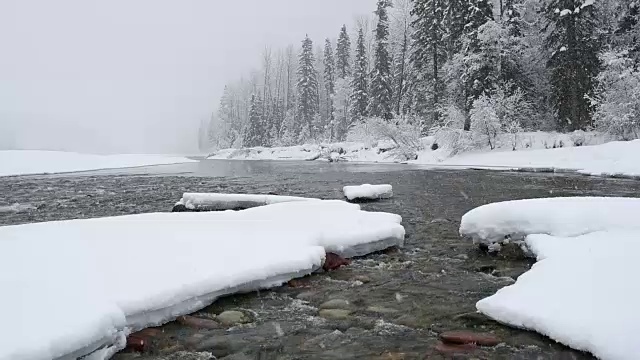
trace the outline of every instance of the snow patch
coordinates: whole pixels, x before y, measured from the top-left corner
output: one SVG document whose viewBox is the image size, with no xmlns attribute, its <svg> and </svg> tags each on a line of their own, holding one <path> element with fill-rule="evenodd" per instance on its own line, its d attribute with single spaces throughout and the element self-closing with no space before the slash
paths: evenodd
<svg viewBox="0 0 640 360">
<path fill-rule="evenodd" d="M 399 215 L 363 212 L 359 206 L 341 201 L 303 201 L 269 205 L 242 211 L 188 213 L 160 213 L 82 220 L 75 220 L 0 227 L 0 284 L 4 295 L 0 299 L 0 360 L 35 360 L 65 357 L 75 358 L 92 353 L 91 358 L 105 359 L 124 346 L 124 338 L 129 332 L 164 323 L 207 306 L 218 297 L 229 293 L 250 291 L 279 285 L 293 278 L 308 274 L 321 266 L 326 252 L 348 255 L 370 244 L 401 246 L 405 238 Z"/>
<path fill-rule="evenodd" d="M 132 154 L 104 155 L 83 154 L 70 152 L 27 150 L 0 150 L 0 176 L 7 176 L 73 172 L 108 169 L 124 168 L 192 162 L 196 161 L 183 157 L 173 157 L 157 155 L 136 155 Z"/>
</svg>

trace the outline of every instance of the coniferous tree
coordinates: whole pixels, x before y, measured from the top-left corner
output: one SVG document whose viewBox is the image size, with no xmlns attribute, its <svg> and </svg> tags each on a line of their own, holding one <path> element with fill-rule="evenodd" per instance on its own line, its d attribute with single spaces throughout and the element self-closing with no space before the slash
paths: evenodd
<svg viewBox="0 0 640 360">
<path fill-rule="evenodd" d="M 369 97 L 368 90 L 367 57 L 363 30 L 360 28 L 356 48 L 353 77 L 351 87 L 351 113 L 353 120 L 360 120 L 366 116 Z"/>
<path fill-rule="evenodd" d="M 501 9 L 501 19 L 509 31 L 509 35 L 515 37 L 522 37 L 522 21 L 520 12 L 518 8 L 519 0 L 504 0 L 503 9 Z"/>
<path fill-rule="evenodd" d="M 319 97 L 317 73 L 315 67 L 315 58 L 313 52 L 313 42 L 307 35 L 302 43 L 302 49 L 299 57 L 298 78 L 297 86 L 298 94 L 298 118 L 296 124 L 297 127 L 295 135 L 299 135 L 302 129 L 308 129 L 309 135 L 313 139 L 316 134 L 315 123 L 319 108 Z"/>
<path fill-rule="evenodd" d="M 392 4 L 389 0 L 378 0 L 376 14 L 378 20 L 375 32 L 375 43 L 374 66 L 371 77 L 371 86 L 369 100 L 368 115 L 378 117 L 388 120 L 393 119 L 392 108 L 392 91 L 391 60 L 388 50 L 389 20 L 387 10 Z"/>
<path fill-rule="evenodd" d="M 600 42 L 596 33 L 597 29 L 596 22 L 597 18 L 596 9 L 591 0 L 550 0 L 543 10 L 547 19 L 547 35 L 546 42 L 547 46 L 552 52 L 547 64 L 551 75 L 552 101 L 557 114 L 557 129 L 570 131 L 587 128 L 592 125 L 592 108 L 588 98 L 593 97 L 595 82 L 600 66 L 598 55 L 600 48 Z"/>
<path fill-rule="evenodd" d="M 443 0 L 438 1 L 439 11 L 443 11 L 444 18 L 441 25 L 444 27 L 444 33 L 443 40 L 446 47 L 447 57 L 452 58 L 455 53 L 459 52 L 463 36 L 465 32 L 465 26 L 467 23 L 468 15 L 470 7 L 468 3 L 471 0 Z"/>
<path fill-rule="evenodd" d="M 324 57 L 323 59 L 324 63 L 324 73 L 325 87 L 329 94 L 333 95 L 335 91 L 335 61 L 333 53 L 331 41 L 328 39 L 325 40 Z"/>
<path fill-rule="evenodd" d="M 414 6 L 412 10 L 412 14 L 415 18 L 412 24 L 414 29 L 413 37 L 414 43 L 414 48 L 411 56 L 411 60 L 418 76 L 416 89 L 417 95 L 423 95 L 430 92 L 432 96 L 431 103 L 431 108 L 436 109 L 439 105 L 442 98 L 443 85 L 441 75 L 442 67 L 446 59 L 446 51 L 444 43 L 445 37 L 445 33 L 444 22 L 445 18 L 444 7 L 446 4 L 446 0 L 414 0 Z M 425 113 L 424 109 L 428 106 L 419 100 L 414 105 L 418 114 Z M 433 110 L 433 121 L 435 124 L 438 120 L 438 112 Z M 427 83 L 431 84 L 431 91 L 425 88 Z"/>
<path fill-rule="evenodd" d="M 623 4 L 623 15 L 618 24 L 615 34 L 618 39 L 619 46 L 626 47 L 630 54 L 630 56 L 635 62 L 636 66 L 640 64 L 640 2 L 636 1 L 626 1 L 626 4 Z"/>
<path fill-rule="evenodd" d="M 262 102 L 258 95 L 252 95 L 250 103 L 249 119 L 248 128 L 245 133 L 243 144 L 246 147 L 255 147 L 264 145 L 265 130 L 263 125 L 264 125 L 262 114 Z"/>
<path fill-rule="evenodd" d="M 334 115 L 333 117 L 334 111 L 333 97 L 335 93 L 335 61 L 333 53 L 331 41 L 328 39 L 326 39 L 325 43 L 323 63 L 324 65 L 324 79 L 327 102 L 327 112 L 326 116 L 329 124 L 333 123 Z M 334 137 L 332 130 L 331 137 Z"/>
<path fill-rule="evenodd" d="M 404 114 L 408 112 L 410 108 L 407 99 L 407 93 L 411 83 L 410 79 L 413 68 L 410 61 L 410 49 L 412 48 L 411 35 L 413 30 L 411 26 L 413 19 L 411 12 L 413 4 L 411 0 L 394 0 L 393 20 L 390 25 L 391 41 L 393 45 L 392 56 L 393 61 L 392 65 L 394 104 L 394 109 L 397 114 Z"/>
<path fill-rule="evenodd" d="M 336 75 L 338 79 L 343 79 L 351 75 L 350 55 L 351 53 L 351 44 L 349 36 L 347 30 L 346 25 L 343 25 L 338 38 L 336 53 Z"/>
</svg>

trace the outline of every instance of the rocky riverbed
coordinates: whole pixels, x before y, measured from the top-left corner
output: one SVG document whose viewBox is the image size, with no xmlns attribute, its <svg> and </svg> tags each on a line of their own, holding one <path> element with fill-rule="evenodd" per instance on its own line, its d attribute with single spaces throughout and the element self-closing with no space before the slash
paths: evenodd
<svg viewBox="0 0 640 360">
<path fill-rule="evenodd" d="M 146 176 L 141 169 L 134 175 L 105 175 L 101 174 L 0 178 L 0 225 L 170 210 L 183 192 L 222 192 L 267 193 L 335 199 L 342 198 L 342 185 L 369 183 L 389 183 L 394 185 L 394 198 L 362 205 L 365 210 L 394 212 L 403 216 L 407 237 L 406 247 L 355 259 L 350 265 L 331 272 L 314 274 L 274 289 L 222 298 L 201 311 L 159 328 L 147 330 L 132 337 L 129 350 L 116 355 L 115 359 L 228 359 L 512 359 L 592 359 L 589 355 L 571 350 L 534 333 L 508 328 L 475 313 L 475 302 L 510 284 L 533 263 L 515 252 L 489 256 L 458 236 L 459 219 L 466 211 L 489 202 L 535 197 L 592 195 L 597 196 L 637 196 L 640 182 L 589 177 L 474 171 L 434 171 L 381 169 L 319 165 L 300 167 L 254 164 L 252 170 L 217 176 L 193 172 Z M 445 345 L 440 339 L 444 333 L 461 330 L 488 334 L 499 343 L 495 346 Z"/>
</svg>

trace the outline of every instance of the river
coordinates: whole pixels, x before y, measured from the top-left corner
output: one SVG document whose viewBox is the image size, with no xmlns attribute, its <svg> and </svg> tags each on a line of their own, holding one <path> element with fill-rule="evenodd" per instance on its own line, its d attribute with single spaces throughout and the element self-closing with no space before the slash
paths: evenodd
<svg viewBox="0 0 640 360">
<path fill-rule="evenodd" d="M 170 210 L 183 192 L 267 193 L 337 199 L 342 199 L 342 186 L 366 183 L 390 183 L 394 188 L 393 199 L 361 205 L 365 210 L 393 212 L 402 215 L 407 234 L 406 247 L 397 251 L 370 255 L 336 271 L 312 275 L 295 284 L 266 291 L 223 298 L 197 315 L 205 317 L 227 310 L 238 310 L 248 315 L 249 323 L 232 328 L 200 330 L 175 323 L 167 324 L 143 357 L 120 353 L 116 359 L 199 359 L 193 349 L 212 351 L 219 359 L 439 359 L 444 357 L 434 349 L 440 332 L 460 329 L 496 333 L 504 343 L 494 348 L 479 348 L 457 358 L 467 359 L 593 359 L 589 355 L 571 350 L 537 334 L 505 327 L 474 313 L 476 301 L 511 283 L 531 265 L 530 260 L 505 255 L 489 256 L 458 236 L 459 220 L 465 212 L 475 207 L 495 201 L 554 196 L 638 196 L 640 187 L 639 181 L 580 176 L 463 170 L 427 170 L 405 165 L 299 162 L 204 161 L 198 163 L 58 175 L 0 178 L 0 206 L 19 203 L 22 211 L 0 211 L 0 225 L 130 214 Z M 348 300 L 351 313 L 339 319 L 328 319 L 318 316 L 318 306 L 328 300 Z"/>
</svg>

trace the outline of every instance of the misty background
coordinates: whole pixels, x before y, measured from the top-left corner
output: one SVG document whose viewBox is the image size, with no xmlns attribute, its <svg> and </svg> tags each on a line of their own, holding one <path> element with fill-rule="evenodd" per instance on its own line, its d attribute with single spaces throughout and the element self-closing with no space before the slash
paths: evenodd
<svg viewBox="0 0 640 360">
<path fill-rule="evenodd" d="M 102 153 L 196 153 L 199 123 L 208 119 L 216 108 L 225 83 L 258 66 L 261 53 L 266 45 L 277 47 L 299 42 L 308 33 L 311 38 L 323 39 L 358 16 L 371 13 L 376 0 L 334 0 L 312 1 L 290 0 L 61 0 L 0 0 L 0 149 L 42 149 Z"/>
</svg>

